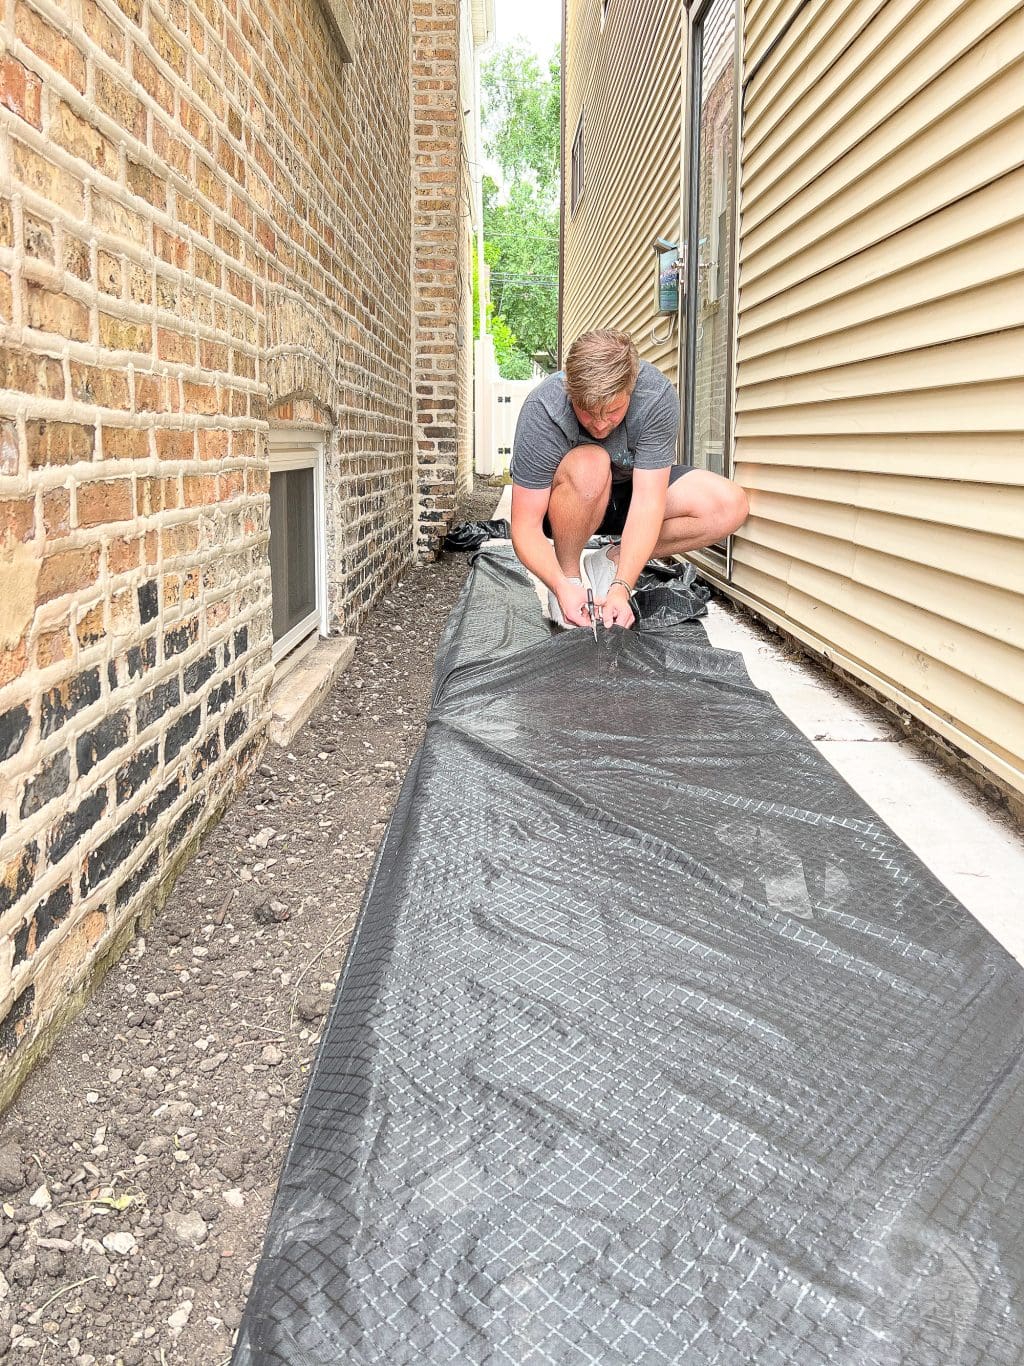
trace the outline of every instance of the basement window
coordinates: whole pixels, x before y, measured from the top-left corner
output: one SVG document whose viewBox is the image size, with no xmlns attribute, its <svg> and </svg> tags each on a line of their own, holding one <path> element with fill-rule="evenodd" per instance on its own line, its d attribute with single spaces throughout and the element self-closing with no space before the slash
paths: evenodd
<svg viewBox="0 0 1024 1366">
<path fill-rule="evenodd" d="M 270 537 L 269 554 L 271 567 L 273 660 L 276 664 L 312 637 L 326 634 L 324 504 L 324 436 L 321 432 L 273 430 L 270 434 Z"/>
<path fill-rule="evenodd" d="M 581 111 L 572 147 L 571 160 L 571 187 L 570 212 L 574 213 L 582 197 L 584 189 L 584 112 Z"/>
</svg>

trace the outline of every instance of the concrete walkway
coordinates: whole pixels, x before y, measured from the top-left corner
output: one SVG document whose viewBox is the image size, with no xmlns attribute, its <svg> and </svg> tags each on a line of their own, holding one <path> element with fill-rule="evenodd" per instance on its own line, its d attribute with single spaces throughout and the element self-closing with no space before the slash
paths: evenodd
<svg viewBox="0 0 1024 1366">
<path fill-rule="evenodd" d="M 741 653 L 752 681 L 766 692 L 853 788 L 994 937 L 1024 965 L 1024 838 L 1007 813 L 987 800 L 969 780 L 960 777 L 916 743 L 882 706 L 863 699 L 810 659 L 796 658 L 783 641 L 749 618 L 714 601 L 703 623 L 713 645 Z M 507 486 L 493 516 L 510 516 L 511 488 Z"/>
</svg>

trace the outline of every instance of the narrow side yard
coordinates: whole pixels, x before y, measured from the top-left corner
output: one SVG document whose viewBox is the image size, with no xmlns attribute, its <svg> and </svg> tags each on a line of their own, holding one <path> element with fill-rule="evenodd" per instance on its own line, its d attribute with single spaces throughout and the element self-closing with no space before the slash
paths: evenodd
<svg viewBox="0 0 1024 1366">
<path fill-rule="evenodd" d="M 183 877 L 145 941 L 138 941 L 0 1122 L 0 1357 L 19 1362 L 116 1366 L 183 1363 L 213 1366 L 228 1359 L 298 1105 L 370 870 L 405 770 L 421 739 L 437 640 L 466 574 L 466 557 L 452 556 L 442 563 L 414 568 L 376 606 L 360 637 L 354 662 L 289 751 L 268 748 L 259 768 Z M 495 496 L 488 490 L 472 498 L 465 517 L 489 517 Z"/>
</svg>

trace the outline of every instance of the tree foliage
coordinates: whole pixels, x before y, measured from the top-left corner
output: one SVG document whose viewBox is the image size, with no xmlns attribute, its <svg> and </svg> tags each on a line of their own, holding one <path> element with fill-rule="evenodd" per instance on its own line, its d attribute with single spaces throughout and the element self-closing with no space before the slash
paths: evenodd
<svg viewBox="0 0 1024 1366">
<path fill-rule="evenodd" d="M 491 271 L 492 329 L 503 378 L 528 378 L 535 355 L 546 368 L 553 369 L 556 362 L 560 151 L 560 63 L 557 49 L 545 67 L 523 44 L 503 45 L 482 69 L 484 151 L 500 167 L 501 183 L 486 175 L 483 182 L 485 256 Z"/>
</svg>

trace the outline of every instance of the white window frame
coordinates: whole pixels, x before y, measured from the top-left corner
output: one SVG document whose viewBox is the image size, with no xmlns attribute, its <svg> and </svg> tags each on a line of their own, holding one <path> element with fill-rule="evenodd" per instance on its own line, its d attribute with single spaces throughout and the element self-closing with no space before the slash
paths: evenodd
<svg viewBox="0 0 1024 1366">
<path fill-rule="evenodd" d="M 276 667 L 310 636 L 326 636 L 328 632 L 326 592 L 327 575 L 326 570 L 325 498 L 326 434 L 315 429 L 271 429 L 268 446 L 270 474 L 279 473 L 297 469 L 312 468 L 314 489 L 314 531 L 315 609 L 277 641 L 272 648 L 272 661 Z"/>
</svg>

